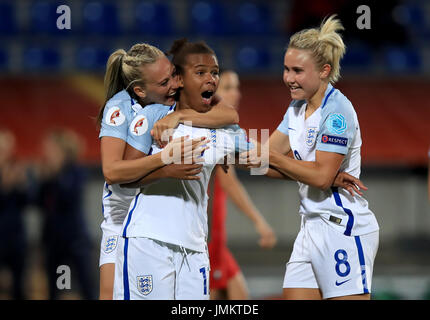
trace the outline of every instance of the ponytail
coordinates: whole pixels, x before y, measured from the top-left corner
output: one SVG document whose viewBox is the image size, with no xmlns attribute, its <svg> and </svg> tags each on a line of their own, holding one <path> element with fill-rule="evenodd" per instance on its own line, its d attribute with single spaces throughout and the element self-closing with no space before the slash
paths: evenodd
<svg viewBox="0 0 430 320">
<path fill-rule="evenodd" d="M 288 48 L 294 48 L 298 49 L 309 50 L 314 58 L 316 63 L 319 68 L 322 68 L 324 64 L 328 64 L 331 66 L 331 70 L 328 79 L 330 83 L 335 83 L 340 77 L 340 61 L 345 53 L 346 49 L 345 45 L 339 32 L 344 29 L 339 19 L 336 19 L 336 15 L 333 15 L 328 18 L 324 19 L 321 24 L 320 28 L 306 29 L 298 32 L 291 37 Z"/>
<path fill-rule="evenodd" d="M 104 79 L 105 101 L 99 112 L 97 119 L 99 125 L 103 117 L 104 108 L 109 99 L 122 90 L 126 89 L 132 97 L 134 95 L 133 90 L 134 86 L 138 84 L 145 84 L 144 76 L 142 72 L 141 67 L 145 65 L 155 63 L 159 57 L 165 56 L 163 52 L 157 48 L 151 45 L 144 43 L 136 44 L 127 52 L 123 49 L 119 49 L 112 53 L 109 58 L 106 65 L 106 71 Z"/>
</svg>

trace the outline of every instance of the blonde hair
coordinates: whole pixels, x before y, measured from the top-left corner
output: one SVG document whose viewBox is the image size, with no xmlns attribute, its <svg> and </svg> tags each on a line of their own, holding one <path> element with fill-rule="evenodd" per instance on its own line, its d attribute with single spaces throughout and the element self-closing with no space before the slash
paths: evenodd
<svg viewBox="0 0 430 320">
<path fill-rule="evenodd" d="M 103 116 L 104 107 L 108 100 L 112 98 L 117 93 L 124 89 L 126 89 L 133 97 L 133 92 L 132 90 L 136 84 L 145 85 L 145 79 L 140 68 L 145 65 L 154 63 L 165 54 L 159 49 L 151 45 L 144 43 L 140 43 L 132 46 L 128 52 L 122 49 L 117 50 L 111 54 L 107 62 L 104 80 L 105 96 L 105 100 L 104 104 L 100 110 L 97 120 L 99 124 Z"/>
<path fill-rule="evenodd" d="M 322 68 L 324 64 L 328 64 L 331 66 L 331 70 L 328 79 L 330 83 L 335 83 L 340 77 L 340 61 L 344 54 L 345 54 L 346 48 L 341 36 L 337 31 L 344 30 L 344 28 L 339 19 L 335 19 L 336 15 L 333 15 L 328 18 L 324 19 L 319 28 L 305 29 L 294 34 L 290 39 L 288 48 L 292 48 L 305 50 L 309 50 L 315 60 L 317 67 Z"/>
</svg>

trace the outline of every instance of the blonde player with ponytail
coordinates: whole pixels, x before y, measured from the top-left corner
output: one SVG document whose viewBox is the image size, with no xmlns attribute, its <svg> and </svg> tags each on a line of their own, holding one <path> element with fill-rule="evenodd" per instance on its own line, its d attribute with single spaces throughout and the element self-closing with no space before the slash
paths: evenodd
<svg viewBox="0 0 430 320">
<path fill-rule="evenodd" d="M 182 159 L 192 158 L 194 153 L 200 154 L 205 148 L 201 139 L 194 139 L 185 146 L 186 138 L 181 138 L 173 140 L 158 154 L 142 157 L 142 154 L 147 155 L 151 150 L 142 150 L 141 145 L 136 145 L 129 139 L 130 135 L 137 136 L 142 136 L 151 129 L 155 123 L 166 115 L 175 103 L 175 96 L 179 87 L 174 66 L 170 62 L 161 50 L 146 43 L 136 44 L 127 52 L 121 49 L 114 52 L 108 59 L 104 81 L 106 96 L 105 103 L 98 114 L 98 122 L 101 127 L 100 131 L 102 167 L 105 180 L 102 198 L 103 221 L 101 225 L 102 233 L 100 256 L 100 299 L 112 299 L 116 250 L 119 235 L 131 201 L 138 192 L 138 189 L 123 189 L 118 184 L 132 182 L 141 178 L 150 172 L 166 165 L 162 160 L 164 153 L 171 154 L 174 148 L 180 148 L 181 152 L 177 155 L 178 159 L 169 158 L 176 163 Z M 192 121 L 195 126 L 220 126 L 236 123 L 238 119 L 238 114 L 234 109 L 223 105 L 216 105 L 204 118 L 197 112 L 188 111 L 175 118 L 179 121 Z M 193 163 L 175 166 L 175 178 L 186 179 L 193 179 L 195 174 L 199 172 L 201 165 Z M 127 142 L 136 149 L 128 153 L 127 160 L 124 159 Z M 147 133 L 145 139 L 152 139 Z M 140 116 L 136 117 L 140 109 Z"/>
<path fill-rule="evenodd" d="M 332 86 L 340 78 L 340 60 L 345 52 L 345 46 L 339 32 L 343 28 L 339 20 L 332 16 L 322 22 L 320 28 L 302 30 L 291 37 L 284 59 L 284 81 L 289 90 L 293 100 L 287 110 L 283 120 L 270 138 L 270 169 L 268 175 L 272 177 L 287 177 L 299 182 L 301 229 L 296 239 L 290 259 L 287 264 L 283 287 L 285 299 L 370 299 L 370 295 L 373 265 L 378 246 L 379 228 L 375 217 L 360 191 L 354 197 L 347 190 L 331 186 L 338 172 L 343 171 L 359 179 L 361 160 L 360 154 L 361 142 L 360 129 L 356 113 L 350 101 L 338 90 Z M 289 151 L 293 151 L 294 159 L 286 156 Z"/>
</svg>

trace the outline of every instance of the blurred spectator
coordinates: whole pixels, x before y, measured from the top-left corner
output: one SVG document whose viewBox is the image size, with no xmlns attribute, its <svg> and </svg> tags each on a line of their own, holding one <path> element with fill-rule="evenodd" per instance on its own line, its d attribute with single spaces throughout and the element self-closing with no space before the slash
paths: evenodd
<svg viewBox="0 0 430 320">
<path fill-rule="evenodd" d="M 75 133 L 62 129 L 56 129 L 48 133 L 43 141 L 43 162 L 39 168 L 40 185 L 39 189 L 38 202 L 44 215 L 42 240 L 45 246 L 46 254 L 46 264 L 48 276 L 49 299 L 59 299 L 59 292 L 56 283 L 58 275 L 57 268 L 61 265 L 70 266 L 72 279 L 77 278 L 81 289 L 81 295 L 83 299 L 96 299 L 90 266 L 91 256 L 91 243 L 84 215 L 82 197 L 86 179 L 85 170 L 77 162 L 81 147 L 80 139 Z"/>
<path fill-rule="evenodd" d="M 0 129 L 0 266 L 5 266 L 9 267 L 12 274 L 12 287 L 11 298 L 16 299 L 25 299 L 23 284 L 24 274 L 25 270 L 27 241 L 26 240 L 26 232 L 23 219 L 23 215 L 24 209 L 28 202 L 27 194 L 27 180 L 25 167 L 14 160 L 15 140 L 14 134 L 4 129 Z"/>
</svg>

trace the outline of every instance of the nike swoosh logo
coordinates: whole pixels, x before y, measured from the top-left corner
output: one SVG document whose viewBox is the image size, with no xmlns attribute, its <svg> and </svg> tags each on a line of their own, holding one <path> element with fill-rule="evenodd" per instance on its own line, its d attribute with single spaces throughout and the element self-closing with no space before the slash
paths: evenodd
<svg viewBox="0 0 430 320">
<path fill-rule="evenodd" d="M 295 132 L 295 129 L 290 127 L 287 128 L 290 130 L 294 130 Z"/>
<path fill-rule="evenodd" d="M 336 286 L 339 286 L 351 280 L 352 279 L 350 279 L 340 282 L 336 281 L 336 284 L 335 282 Z"/>
</svg>

